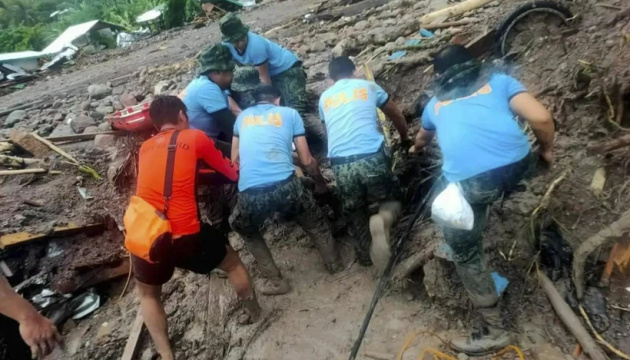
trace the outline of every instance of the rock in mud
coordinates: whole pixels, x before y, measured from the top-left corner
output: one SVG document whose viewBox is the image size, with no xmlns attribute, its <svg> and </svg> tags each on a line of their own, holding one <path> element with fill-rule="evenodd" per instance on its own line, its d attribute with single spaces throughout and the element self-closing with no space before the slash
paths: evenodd
<svg viewBox="0 0 630 360">
<path fill-rule="evenodd" d="M 354 25 L 354 29 L 361 31 L 366 29 L 369 25 L 368 21 L 364 20 L 358 22 Z"/>
<path fill-rule="evenodd" d="M 18 123 L 26 119 L 27 117 L 27 112 L 24 110 L 16 110 L 9 114 L 4 123 L 5 128 L 6 127 L 12 127 Z"/>
<path fill-rule="evenodd" d="M 55 127 L 54 125 L 45 125 L 37 130 L 39 136 L 46 137 L 48 136 L 54 131 Z"/>
<path fill-rule="evenodd" d="M 97 100 L 102 99 L 112 94 L 112 89 L 106 85 L 104 84 L 93 84 L 88 87 L 88 93 L 91 99 L 95 99 Z"/>
<path fill-rule="evenodd" d="M 96 135 L 94 139 L 94 143 L 97 148 L 103 149 L 107 149 L 116 145 L 116 136 L 114 135 L 100 134 L 101 135 Z"/>
<path fill-rule="evenodd" d="M 90 126 L 86 128 L 85 128 L 83 132 L 85 134 L 91 134 L 100 132 L 100 130 L 98 126 Z"/>
<path fill-rule="evenodd" d="M 115 110 L 113 106 L 100 106 L 94 110 L 94 111 L 103 115 L 103 117 L 107 115 L 112 114 L 114 111 Z"/>
<path fill-rule="evenodd" d="M 92 117 L 84 115 L 80 115 L 80 116 L 70 120 L 69 124 L 74 132 L 77 133 L 83 133 L 84 130 L 88 127 L 92 126 L 96 126 L 97 124 Z"/>
<path fill-rule="evenodd" d="M 326 50 L 326 44 L 322 41 L 318 41 L 314 43 L 313 43 L 310 48 L 311 52 L 321 52 Z"/>
<path fill-rule="evenodd" d="M 99 131 L 111 131 L 112 129 L 109 123 L 110 122 L 104 122 L 98 125 L 98 127 Z"/>
<path fill-rule="evenodd" d="M 64 117 L 65 116 L 61 113 L 57 113 L 53 115 L 52 120 L 52 121 L 57 122 L 59 122 L 63 121 Z"/>
<path fill-rule="evenodd" d="M 351 53 L 350 52 L 356 49 L 358 45 L 356 39 L 351 37 L 347 37 L 349 38 L 345 38 L 338 43 L 332 50 L 332 57 L 347 56 Z"/>
<path fill-rule="evenodd" d="M 9 134 L 11 141 L 16 145 L 30 153 L 36 157 L 41 158 L 48 155 L 51 151 L 50 148 L 36 139 L 29 133 L 22 131 L 16 130 L 12 130 Z"/>
<path fill-rule="evenodd" d="M 169 89 L 172 83 L 170 80 L 163 80 L 159 82 L 154 86 L 154 95 L 161 95 L 166 93 Z"/>
<path fill-rule="evenodd" d="M 128 107 L 133 106 L 138 104 L 138 102 L 134 95 L 127 93 L 123 93 L 120 98 L 120 102 L 123 107 Z"/>
</svg>

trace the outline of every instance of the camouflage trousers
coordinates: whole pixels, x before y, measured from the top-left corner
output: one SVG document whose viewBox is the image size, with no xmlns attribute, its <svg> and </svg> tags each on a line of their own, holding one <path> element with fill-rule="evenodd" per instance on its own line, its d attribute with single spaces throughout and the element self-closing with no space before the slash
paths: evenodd
<svg viewBox="0 0 630 360">
<path fill-rule="evenodd" d="M 364 265 L 371 265 L 369 250 L 371 239 L 369 224 L 370 213 L 368 209 L 371 204 L 401 199 L 401 195 L 399 183 L 392 171 L 389 159 L 383 150 L 374 154 L 354 161 L 350 158 L 331 158 L 332 167 L 336 180 L 337 195 L 342 204 L 342 213 L 349 222 L 349 230 L 359 262 Z"/>
<path fill-rule="evenodd" d="M 234 230 L 245 236 L 251 236 L 259 233 L 261 227 L 266 219 L 278 212 L 283 218 L 295 220 L 305 231 L 309 235 L 315 235 L 330 234 L 330 227 L 321 210 L 310 193 L 296 176 L 292 175 L 290 178 L 267 188 L 249 189 L 239 193 L 236 206 L 230 217 L 230 224 Z"/>
<path fill-rule="evenodd" d="M 224 185 L 201 185 L 197 192 L 197 196 L 201 220 L 205 223 L 207 223 L 227 234 L 230 230 L 228 220 L 230 213 L 235 206 L 237 194 L 236 188 L 236 184 L 226 184 Z"/>
<path fill-rule="evenodd" d="M 474 306 L 478 308 L 488 308 L 493 306 L 498 302 L 498 297 L 492 277 L 484 258 L 482 242 L 482 236 L 487 222 L 489 205 L 515 189 L 520 181 L 532 174 L 536 162 L 533 154 L 529 154 L 521 160 L 511 164 L 485 172 L 460 182 L 464 195 L 474 211 L 474 228 L 469 231 L 443 227 L 445 242 L 451 247 L 456 268 Z M 443 181 L 445 187 L 447 181 Z"/>
<path fill-rule="evenodd" d="M 311 116 L 307 113 L 308 107 L 308 97 L 306 91 L 306 74 L 300 62 L 293 67 L 271 78 L 272 84 L 281 94 L 281 105 L 296 109 L 303 119 L 306 135 L 313 153 L 318 153 L 325 146 L 326 136 L 321 120 L 316 116 Z"/>
</svg>

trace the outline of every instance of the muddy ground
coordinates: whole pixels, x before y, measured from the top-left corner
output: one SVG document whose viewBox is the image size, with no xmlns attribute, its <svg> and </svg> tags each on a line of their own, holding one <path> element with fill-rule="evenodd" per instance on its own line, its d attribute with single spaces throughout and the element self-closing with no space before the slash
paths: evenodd
<svg viewBox="0 0 630 360">
<path fill-rule="evenodd" d="M 560 351 L 569 359 L 577 341 L 566 331 L 538 286 L 536 269 L 546 271 L 560 287 L 569 279 L 571 251 L 626 210 L 630 197 L 627 179 L 628 159 L 624 149 L 602 155 L 587 155 L 585 145 L 623 135 L 630 123 L 629 110 L 616 125 L 610 122 L 610 109 L 621 103 L 630 106 L 630 97 L 624 91 L 630 84 L 629 18 L 606 26 L 625 1 L 612 1 L 607 8 L 585 0 L 567 3 L 578 17 L 568 27 L 542 14 L 517 28 L 519 35 L 510 40 L 517 54 L 511 62 L 497 64 L 519 79 L 551 109 L 557 122 L 556 163 L 552 169 L 542 169 L 524 188 L 492 207 L 484 247 L 491 266 L 511 282 L 503 298 L 506 317 L 528 359 Z M 280 266 L 294 287 L 286 297 L 260 297 L 265 321 L 251 326 L 236 325 L 237 302 L 226 280 L 215 274 L 210 277 L 180 272 L 164 287 L 164 300 L 177 359 L 346 359 L 356 337 L 379 277 L 374 270 L 356 265 L 343 231 L 337 237 L 348 268 L 339 274 L 329 276 L 302 230 L 291 224 L 271 222 L 265 235 Z M 450 41 L 464 44 L 498 25 L 502 19 L 524 1 L 508 0 L 462 15 L 477 22 L 466 26 L 436 31 L 434 40 L 422 39 L 427 48 L 391 62 L 386 58 L 409 38 L 418 38 L 416 20 L 422 15 L 446 5 L 443 1 L 395 1 L 342 18 L 302 22 L 302 14 L 320 5 L 319 1 L 285 1 L 268 3 L 242 16 L 254 29 L 264 32 L 278 25 L 291 24 L 268 35 L 298 53 L 307 69 L 313 102 L 330 84 L 325 75 L 331 52 L 343 39 L 358 65 L 369 60 L 377 79 L 402 107 L 414 132 L 418 127 L 418 97 L 430 94 L 430 53 Z M 194 75 L 193 57 L 203 47 L 219 39 L 217 23 L 200 29 L 185 28 L 148 39 L 129 50 L 117 50 L 81 61 L 77 67 L 38 81 L 1 99 L 4 108 L 46 98 L 47 105 L 29 111 L 27 119 L 13 128 L 63 130 L 63 119 L 115 105 L 122 93 L 130 93 L 139 100 L 153 96 L 155 85 L 166 79 L 168 92 L 178 93 Z M 112 147 L 88 141 L 63 147 L 105 177 L 100 182 L 61 163 L 52 165 L 63 175 L 23 176 L 0 179 L 0 207 L 2 232 L 41 231 L 67 223 L 88 224 L 109 216 L 119 223 L 129 194 L 133 191 L 133 152 L 141 138 L 118 138 Z M 358 358 L 365 359 L 364 350 L 393 356 L 399 352 L 409 334 L 420 332 L 403 359 L 416 359 L 422 348 L 447 349 L 441 341 L 466 330 L 475 317 L 452 265 L 437 252 L 442 234 L 429 220 L 414 226 L 400 270 L 418 254 L 430 254 L 407 276 L 397 277 L 377 308 Z M 67 322 L 62 329 L 68 344 L 65 353 L 58 351 L 50 359 L 119 359 L 137 311 L 132 285 L 125 290 L 125 277 L 98 286 L 104 305 L 86 319 Z M 46 270 L 54 275 L 53 284 L 69 286 L 84 279 L 87 270 L 74 267 L 87 260 L 112 264 L 125 260 L 121 237 L 114 223 L 107 232 L 91 236 L 81 235 L 53 240 L 65 252 L 55 260 L 44 257 L 51 243 L 46 241 L 2 253 L 8 264 L 19 271 L 14 283 Z M 586 266 L 590 297 L 584 303 L 604 338 L 627 353 L 630 349 L 629 311 L 630 293 L 625 291 L 630 277 L 615 270 L 609 289 L 598 286 L 599 278 L 611 247 L 602 247 Z M 397 156 L 397 170 L 407 194 L 407 213 L 411 214 L 439 174 L 440 152 L 434 147 L 421 157 Z M 567 169 L 571 172 L 552 194 L 548 210 L 532 221 L 531 213 L 539 206 L 550 183 Z M 112 98 L 88 102 L 86 92 L 89 84 L 112 82 Z M 258 274 L 254 261 L 235 234 L 230 240 L 257 279 Z M 606 168 L 604 192 L 596 196 L 589 187 L 596 169 Z M 142 359 L 155 358 L 147 333 L 143 334 Z M 78 194 L 77 185 L 87 188 L 94 199 L 87 201 Z M 607 304 L 596 305 L 597 293 L 606 294 Z M 34 208 L 23 200 L 40 200 L 44 206 Z"/>
</svg>

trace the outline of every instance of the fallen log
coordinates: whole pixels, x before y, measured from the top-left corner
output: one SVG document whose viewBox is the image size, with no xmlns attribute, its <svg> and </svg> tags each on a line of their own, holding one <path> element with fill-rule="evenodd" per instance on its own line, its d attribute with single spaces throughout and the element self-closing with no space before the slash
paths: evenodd
<svg viewBox="0 0 630 360">
<path fill-rule="evenodd" d="M 8 247 L 16 246 L 25 243 L 50 237 L 55 237 L 66 236 L 82 232 L 89 233 L 96 233 L 105 229 L 104 224 L 99 223 L 83 226 L 79 226 L 71 224 L 67 226 L 53 228 L 53 231 L 49 233 L 38 233 L 22 232 L 4 235 L 0 236 L 0 249 L 4 249 Z"/>
<path fill-rule="evenodd" d="M 580 301 L 584 294 L 584 266 L 588 257 L 595 249 L 612 241 L 621 239 L 624 236 L 630 231 L 630 209 L 622 214 L 620 218 L 583 242 L 574 253 L 573 260 L 573 278 L 577 296 Z"/>
<path fill-rule="evenodd" d="M 591 155 L 607 153 L 607 152 L 628 146 L 630 146 L 630 135 L 626 135 L 621 137 L 608 141 L 587 146 L 587 154 Z"/>
<path fill-rule="evenodd" d="M 420 18 L 420 25 L 435 23 L 437 19 L 447 19 L 456 16 L 461 15 L 467 12 L 481 7 L 489 3 L 494 0 L 467 0 L 452 6 L 427 14 Z"/>
<path fill-rule="evenodd" d="M 52 137 L 44 138 L 48 141 L 52 143 L 65 142 L 76 141 L 89 140 L 93 139 L 98 135 L 122 135 L 125 133 L 121 131 L 106 131 L 104 132 L 93 133 L 87 134 L 81 134 L 64 136 Z"/>
<path fill-rule="evenodd" d="M 604 352 L 590 335 L 579 319 L 562 297 L 552 282 L 546 275 L 539 271 L 538 275 L 541 287 L 546 294 L 553 308 L 568 330 L 573 334 L 580 344 L 584 352 L 593 360 L 607 360 L 608 358 Z"/>
</svg>

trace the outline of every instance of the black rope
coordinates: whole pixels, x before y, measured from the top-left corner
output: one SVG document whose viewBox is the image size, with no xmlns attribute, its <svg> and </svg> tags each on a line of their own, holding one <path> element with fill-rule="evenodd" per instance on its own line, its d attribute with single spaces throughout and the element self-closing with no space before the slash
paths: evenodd
<svg viewBox="0 0 630 360">
<path fill-rule="evenodd" d="M 432 196 L 432 192 L 436 189 L 436 185 L 440 181 L 436 181 L 432 186 L 421 203 L 419 203 L 408 223 L 405 229 L 397 237 L 397 241 L 393 249 L 393 253 L 389 260 L 386 268 L 381 276 L 377 287 L 373 295 L 370 306 L 364 319 L 360 330 L 359 335 L 352 348 L 349 360 L 355 360 L 370 322 L 377 303 L 387 290 L 387 286 L 392 274 L 392 270 L 399 261 L 402 254 L 403 245 L 408 239 L 409 235 L 415 224 L 419 218 L 424 218 L 428 212 L 425 206 L 427 202 Z"/>
</svg>

